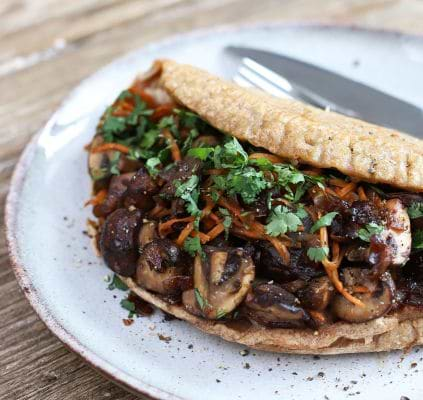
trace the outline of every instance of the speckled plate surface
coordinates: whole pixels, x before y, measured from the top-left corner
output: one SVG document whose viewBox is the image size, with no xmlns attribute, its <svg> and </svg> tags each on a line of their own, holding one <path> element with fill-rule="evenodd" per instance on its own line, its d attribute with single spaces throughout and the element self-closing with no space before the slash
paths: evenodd
<svg viewBox="0 0 423 400">
<path fill-rule="evenodd" d="M 118 304 L 124 293 L 118 290 L 110 291 L 103 279 L 109 272 L 101 261 L 94 256 L 87 237 L 82 234 L 90 211 L 82 206 L 89 196 L 90 184 L 86 169 L 86 154 L 82 149 L 93 135 L 99 116 L 118 93 L 130 83 L 138 71 L 146 69 L 155 58 L 167 57 L 200 66 L 220 75 L 230 77 L 231 68 L 221 50 L 228 43 L 254 46 L 282 52 L 345 74 L 417 104 L 423 107 L 423 39 L 391 33 L 328 26 L 267 26 L 208 31 L 185 35 L 148 46 L 116 61 L 82 82 L 72 93 L 26 150 L 15 172 L 7 206 L 8 238 L 12 261 L 19 282 L 34 308 L 54 334 L 92 365 L 111 378 L 136 392 L 160 399 L 256 399 L 339 399 L 352 397 L 358 399 L 378 398 L 399 400 L 402 395 L 414 400 L 423 398 L 423 350 L 416 349 L 405 355 L 401 352 L 323 357 L 283 355 L 253 351 L 243 357 L 240 353 L 244 348 L 207 335 L 180 321 L 163 322 L 163 315 L 158 311 L 152 317 L 139 318 L 130 326 L 124 326 L 122 319 L 128 315 Z M 159 340 L 159 334 L 172 339 L 167 341 Z"/>
</svg>

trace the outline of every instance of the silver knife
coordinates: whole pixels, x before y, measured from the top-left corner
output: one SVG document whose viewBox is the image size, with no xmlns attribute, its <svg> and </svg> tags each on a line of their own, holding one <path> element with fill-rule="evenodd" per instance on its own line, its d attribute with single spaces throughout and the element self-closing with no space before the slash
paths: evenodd
<svg viewBox="0 0 423 400">
<path fill-rule="evenodd" d="M 419 138 L 423 138 L 423 109 L 378 90 L 326 69 L 279 54 L 257 49 L 229 46 L 224 49 L 230 54 L 242 58 L 248 58 L 278 74 L 310 94 L 317 96 L 331 106 L 332 110 L 363 119 L 370 122 L 407 132 Z"/>
</svg>

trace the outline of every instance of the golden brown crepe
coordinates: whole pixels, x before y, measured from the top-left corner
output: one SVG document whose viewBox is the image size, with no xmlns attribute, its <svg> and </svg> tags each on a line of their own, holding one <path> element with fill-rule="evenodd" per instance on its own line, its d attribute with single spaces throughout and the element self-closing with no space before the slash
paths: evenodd
<svg viewBox="0 0 423 400">
<path fill-rule="evenodd" d="M 382 183 L 417 192 L 423 192 L 423 142 L 408 135 L 334 113 L 320 110 L 296 101 L 278 99 L 267 95 L 239 87 L 192 66 L 179 64 L 173 61 L 165 60 L 155 63 L 154 71 L 161 70 L 160 85 L 176 101 L 199 115 L 217 129 L 258 146 L 287 159 L 323 168 L 334 168 L 349 176 L 371 182 Z M 345 322 L 338 322 L 315 331 L 308 329 L 271 329 L 254 324 L 240 325 L 203 319 L 190 314 L 180 305 L 171 305 L 158 296 L 138 286 L 132 278 L 120 277 L 132 291 L 146 301 L 205 332 L 257 349 L 279 352 L 306 354 L 333 354 L 384 351 L 396 349 L 407 349 L 414 345 L 423 343 L 423 319 L 419 310 L 411 307 L 405 308 L 398 312 L 364 323 L 353 324 Z"/>
</svg>

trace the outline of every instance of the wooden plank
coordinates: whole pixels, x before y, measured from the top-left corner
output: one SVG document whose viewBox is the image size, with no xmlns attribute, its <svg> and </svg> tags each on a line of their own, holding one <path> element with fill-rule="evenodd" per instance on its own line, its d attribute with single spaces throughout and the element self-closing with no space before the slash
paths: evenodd
<svg viewBox="0 0 423 400">
<path fill-rule="evenodd" d="M 284 0 L 141 0 L 88 0 L 74 1 L 52 0 L 2 0 L 0 4 L 0 137 L 0 204 L 3 208 L 11 173 L 22 149 L 32 135 L 42 126 L 69 91 L 82 79 L 119 55 L 171 34 L 221 24 L 263 21 L 276 21 L 320 20 L 359 24 L 369 27 L 401 30 L 414 33 L 423 33 L 423 2 L 419 0 Z M 128 400 L 136 398 L 94 372 L 50 334 L 32 310 L 19 289 L 8 263 L 3 231 L 0 235 L 0 378 L 0 399 L 117 399 Z"/>
</svg>

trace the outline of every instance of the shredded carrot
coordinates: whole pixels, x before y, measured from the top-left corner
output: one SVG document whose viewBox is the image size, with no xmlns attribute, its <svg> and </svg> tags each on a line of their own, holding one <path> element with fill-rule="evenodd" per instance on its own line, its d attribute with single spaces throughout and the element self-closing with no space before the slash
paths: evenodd
<svg viewBox="0 0 423 400">
<path fill-rule="evenodd" d="M 217 223 L 220 222 L 220 218 L 215 214 L 212 211 L 209 215 L 209 218 L 213 220 L 213 221 Z"/>
<path fill-rule="evenodd" d="M 370 289 L 365 286 L 355 286 L 352 288 L 352 292 L 355 293 L 369 293 L 371 292 Z"/>
<path fill-rule="evenodd" d="M 181 159 L 181 155 L 179 147 L 176 141 L 169 130 L 170 129 L 164 129 L 163 131 L 163 135 L 169 142 L 171 150 L 173 160 L 176 161 L 180 161 Z"/>
<path fill-rule="evenodd" d="M 158 229 L 160 236 L 165 236 L 170 233 L 171 229 L 172 229 L 172 225 L 178 222 L 194 222 L 195 218 L 194 216 L 189 216 L 191 217 L 179 218 L 174 218 L 167 221 L 159 224 L 159 228 Z"/>
<path fill-rule="evenodd" d="M 166 209 L 163 205 L 159 203 L 158 205 L 157 203 L 153 209 L 149 211 L 149 216 L 153 218 L 156 217 L 160 217 L 169 213 L 170 213 L 170 210 Z M 168 213 L 164 214 L 162 213 L 166 211 Z"/>
<path fill-rule="evenodd" d="M 286 247 L 278 238 L 266 235 L 267 240 L 273 245 L 281 257 L 284 265 L 289 265 L 290 261 L 290 254 Z"/>
<path fill-rule="evenodd" d="M 337 178 L 333 178 L 329 179 L 329 184 L 331 184 L 331 185 L 343 188 L 344 187 L 349 183 L 345 181 L 345 180 Z"/>
<path fill-rule="evenodd" d="M 167 104 L 162 104 L 157 107 L 151 117 L 152 121 L 157 121 L 161 119 L 162 117 L 172 115 L 175 105 L 172 103 L 165 103 Z"/>
<path fill-rule="evenodd" d="M 343 198 L 348 194 L 356 189 L 357 185 L 356 183 L 352 182 L 349 183 L 337 192 L 340 197 Z"/>
<path fill-rule="evenodd" d="M 195 223 L 191 222 L 186 225 L 186 226 L 180 233 L 176 241 L 176 243 L 178 246 L 182 246 L 184 243 L 186 238 L 190 235 L 194 228 L 194 224 Z"/>
<path fill-rule="evenodd" d="M 118 151 L 124 154 L 128 154 L 130 149 L 128 147 L 118 143 L 105 143 L 91 149 L 91 153 L 98 153 L 110 151 Z"/>
<path fill-rule="evenodd" d="M 263 238 L 262 235 L 259 234 L 255 232 L 248 230 L 241 226 L 236 226 L 231 228 L 231 232 L 232 232 L 246 238 L 254 239 L 258 239 L 258 240 Z M 234 225 L 238 225 L 235 222 L 234 220 Z"/>
<path fill-rule="evenodd" d="M 102 204 L 105 199 L 107 195 L 107 191 L 106 189 L 102 189 L 92 198 L 86 202 L 84 206 L 92 205 L 94 206 L 100 204 Z"/>
<path fill-rule="evenodd" d="M 278 156 L 272 154 L 264 153 L 253 153 L 249 155 L 249 159 L 257 159 L 264 158 L 273 163 L 282 163 L 283 161 L 283 159 Z"/>
<path fill-rule="evenodd" d="M 341 254 L 339 245 L 337 242 L 333 242 L 332 249 L 332 262 L 326 257 L 322 262 L 323 265 L 330 280 L 339 293 L 343 295 L 346 299 L 355 305 L 363 307 L 364 305 L 360 300 L 353 296 L 347 291 L 345 289 L 342 283 L 339 278 L 338 269 L 341 263 L 344 253 L 343 251 Z M 328 246 L 328 236 L 327 227 L 322 227 L 319 232 L 320 234 L 320 241 L 323 246 Z"/>
<path fill-rule="evenodd" d="M 202 211 L 201 218 L 208 216 L 211 212 L 215 205 L 216 204 L 212 201 L 210 197 L 206 197 L 206 205 L 203 209 Z"/>
<path fill-rule="evenodd" d="M 142 100 L 146 103 L 148 108 L 154 108 L 158 105 L 157 104 L 153 96 L 146 92 L 144 87 L 141 87 L 143 86 L 139 84 L 135 84 L 128 90 L 132 93 L 137 95 L 141 97 Z"/>
<path fill-rule="evenodd" d="M 335 192 L 335 191 L 328 187 L 325 187 L 325 193 L 328 194 L 338 197 L 339 196 L 338 193 Z"/>
<path fill-rule="evenodd" d="M 242 211 L 240 207 L 229 200 L 221 196 L 218 201 L 218 204 L 225 208 L 234 215 L 234 216 L 239 217 Z"/>
<path fill-rule="evenodd" d="M 360 200 L 367 201 L 368 199 L 366 194 L 363 188 L 363 187 L 360 186 L 358 189 L 358 193 L 359 197 Z"/>
<path fill-rule="evenodd" d="M 191 234 L 192 237 L 197 237 L 197 235 L 200 239 L 200 242 L 203 244 L 207 243 L 210 239 L 211 240 L 209 236 L 208 235 L 203 233 L 203 232 L 192 231 Z"/>
<path fill-rule="evenodd" d="M 209 240 L 211 240 L 215 238 L 225 230 L 224 225 L 221 223 L 219 223 L 212 229 L 208 232 L 207 231 L 207 236 L 209 236 Z"/>
<path fill-rule="evenodd" d="M 210 175 L 223 175 L 228 171 L 224 169 L 207 169 L 209 170 L 205 170 L 205 174 Z"/>
<path fill-rule="evenodd" d="M 321 324 L 324 324 L 326 320 L 325 315 L 321 312 L 313 310 L 308 310 L 309 314 L 311 315 L 313 319 Z"/>
</svg>

